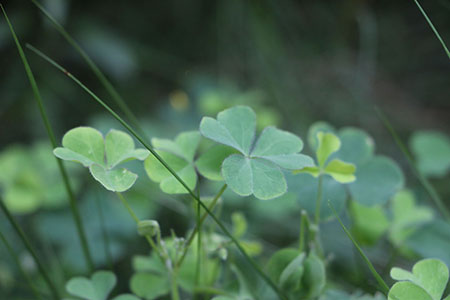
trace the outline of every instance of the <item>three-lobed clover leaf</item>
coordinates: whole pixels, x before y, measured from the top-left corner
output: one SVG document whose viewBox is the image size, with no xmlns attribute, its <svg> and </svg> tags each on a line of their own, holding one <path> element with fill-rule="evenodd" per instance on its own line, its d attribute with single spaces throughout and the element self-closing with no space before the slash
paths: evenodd
<svg viewBox="0 0 450 300">
<path fill-rule="evenodd" d="M 283 174 L 280 168 L 294 170 L 314 165 L 312 159 L 305 155 L 299 154 L 303 147 L 303 143 L 301 139 L 293 134 L 273 127 L 266 127 L 262 132 L 255 143 L 256 116 L 252 109 L 246 106 L 235 106 L 219 113 L 216 120 L 210 117 L 203 117 L 200 126 L 200 131 L 203 136 L 219 143 L 236 149 L 239 153 L 228 156 L 221 165 L 221 172 L 225 181 L 232 190 L 242 196 L 254 195 L 258 199 L 267 200 L 283 195 L 288 188 Z"/>
<path fill-rule="evenodd" d="M 441 300 L 449 278 L 449 271 L 447 266 L 441 261 L 437 259 L 423 259 L 415 264 L 411 272 L 395 267 L 391 269 L 391 277 L 395 280 L 399 281 L 392 286 L 389 292 L 388 297 L 389 300 Z M 445 298 L 448 299 L 450 295 Z"/>
<path fill-rule="evenodd" d="M 197 181 L 197 176 L 194 163 L 194 159 L 201 137 L 200 133 L 197 131 L 190 131 L 178 134 L 174 140 L 153 138 L 151 142 L 156 151 L 187 185 L 191 190 L 195 188 Z M 144 163 L 147 174 L 151 180 L 159 183 L 162 191 L 169 194 L 176 194 L 187 193 L 187 191 L 167 169 L 153 156 L 149 156 Z"/>
<path fill-rule="evenodd" d="M 328 162 L 330 156 L 337 151 L 338 151 L 341 146 L 341 142 L 337 136 L 331 133 L 319 131 L 316 135 L 317 141 L 316 157 L 318 165 L 316 166 L 303 168 L 293 172 L 296 173 L 308 173 L 315 177 L 325 174 L 330 175 L 335 180 L 341 183 L 348 183 L 352 182 L 356 179 L 354 175 L 356 169 L 354 165 L 338 159 L 334 159 Z"/>
<path fill-rule="evenodd" d="M 135 149 L 134 141 L 127 133 L 116 130 L 110 130 L 104 139 L 102 135 L 98 130 L 90 127 L 78 127 L 68 131 L 64 136 L 62 142 L 63 147 L 56 148 L 53 152 L 59 158 L 65 160 L 78 162 L 89 169 L 93 177 L 103 185 L 106 189 L 116 192 L 122 192 L 127 190 L 133 185 L 137 178 L 137 175 L 124 168 L 117 168 L 118 164 L 134 159 L 143 160 L 149 155 L 149 151 L 144 149 Z"/>
<path fill-rule="evenodd" d="M 80 298 L 84 300 L 107 300 L 109 295 L 113 289 L 117 282 L 115 274 L 109 271 L 97 271 L 90 278 L 82 277 L 75 277 L 71 279 L 67 282 L 66 287 L 67 292 L 73 296 Z M 129 294 L 123 294 L 111 299 L 114 300 L 141 300 L 133 295 Z"/>
<path fill-rule="evenodd" d="M 443 133 L 436 131 L 418 131 L 413 134 L 410 141 L 411 148 L 417 160 L 417 165 L 419 169 L 424 175 L 429 176 L 442 177 L 446 175 L 450 169 L 450 140 L 448 136 Z"/>
</svg>

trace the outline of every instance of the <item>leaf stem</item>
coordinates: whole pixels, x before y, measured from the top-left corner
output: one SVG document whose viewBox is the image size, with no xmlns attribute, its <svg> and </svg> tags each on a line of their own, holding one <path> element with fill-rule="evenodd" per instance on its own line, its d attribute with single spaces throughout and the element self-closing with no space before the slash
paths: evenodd
<svg viewBox="0 0 450 300">
<path fill-rule="evenodd" d="M 17 222 L 4 203 L 2 198 L 0 196 L 0 207 L 3 212 L 21 240 L 37 265 L 38 269 L 49 288 L 53 298 L 56 300 L 60 299 L 59 293 L 56 287 L 50 278 L 43 264 L 40 260 L 36 253 L 36 252 L 18 223 Z"/>
<path fill-rule="evenodd" d="M 309 227 L 309 221 L 307 213 L 305 210 L 302 210 L 301 213 L 300 227 L 299 238 L 299 251 L 302 252 L 304 251 L 305 247 L 305 229 L 306 231 Z"/>
<path fill-rule="evenodd" d="M 95 197 L 96 202 L 97 206 L 98 214 L 101 228 L 104 246 L 105 255 L 107 260 L 108 267 L 109 267 L 112 272 L 114 268 L 112 256 L 111 251 L 110 243 L 108 233 L 106 229 L 105 221 L 102 209 L 102 206 L 99 197 Z"/>
<path fill-rule="evenodd" d="M 205 212 L 202 216 L 199 223 L 196 224 L 196 226 L 190 235 L 186 243 L 182 254 L 180 258 L 177 263 L 177 266 L 181 266 L 183 262 L 189 248 L 198 231 L 200 225 L 201 226 L 202 225 L 208 215 L 209 214 Z M 226 190 L 227 186 L 225 183 L 213 199 L 210 205 L 209 206 L 209 210 L 212 211 L 221 196 L 224 192 Z"/>
<path fill-rule="evenodd" d="M 129 125 L 113 110 L 94 93 L 82 83 L 78 79 L 57 63 L 31 45 L 27 44 L 27 47 L 66 75 L 82 88 L 84 90 L 96 101 L 102 106 L 132 134 L 144 147 L 148 149 L 153 156 L 163 165 L 186 190 L 195 201 L 199 202 L 202 207 L 211 217 L 217 224 L 227 237 L 228 236 L 236 246 L 239 251 L 266 283 L 276 292 L 280 299 L 287 299 L 282 292 L 276 285 L 262 270 L 245 251 L 238 241 L 227 229 L 224 225 L 195 194 L 179 176 L 142 137 Z"/>
<path fill-rule="evenodd" d="M 376 270 L 373 265 L 368 258 L 364 253 L 361 248 L 348 230 L 343 223 L 331 203 L 332 202 L 328 202 L 329 207 L 332 209 L 333 213 L 337 219 L 341 226 L 344 231 L 349 238 L 352 242 L 367 265 L 369 269 L 375 278 L 382 289 L 386 297 L 389 291 L 389 287 Z"/>
<path fill-rule="evenodd" d="M 20 272 L 26 281 L 32 292 L 35 298 L 43 300 L 44 299 L 42 295 L 39 292 L 33 284 L 32 280 L 31 279 L 28 275 L 23 268 L 18 256 L 16 252 L 9 243 L 6 238 L 0 230 L 0 239 L 4 244 L 10 254 L 13 258 Z"/>
<path fill-rule="evenodd" d="M 321 205 L 322 197 L 323 176 L 322 174 L 321 174 L 319 174 L 318 181 L 318 186 L 316 202 L 315 215 L 315 223 L 318 227 L 319 226 L 320 218 Z"/>
<path fill-rule="evenodd" d="M 416 176 L 427 192 L 431 199 L 437 207 L 440 212 L 447 221 L 450 221 L 450 212 L 448 208 L 444 204 L 442 200 L 439 195 L 434 188 L 429 182 L 427 178 L 423 175 L 416 165 L 412 156 L 405 145 L 400 138 L 384 113 L 377 107 L 374 108 L 379 118 L 383 123 L 386 128 L 389 132 L 404 155 L 409 165 L 413 172 Z"/>
<path fill-rule="evenodd" d="M 439 41 L 444 49 L 449 59 L 450 59 L 450 52 L 442 38 L 435 27 L 434 26 L 431 20 L 423 9 L 421 5 L 419 4 L 418 0 L 414 0 L 415 3 L 426 20 Z"/>
<path fill-rule="evenodd" d="M 37 84 L 29 64 L 18 39 L 6 13 L 2 5 L 0 4 L 1 9 L 9 26 L 11 33 L 16 45 L 33 92 L 35 100 L 38 106 L 42 120 L 46 129 L 48 137 L 51 143 L 53 148 L 57 147 L 55 136 L 45 110 Z M 75 223 L 78 235 L 88 268 L 92 271 L 94 270 L 94 266 L 91 254 L 90 253 L 86 236 L 81 220 L 78 206 L 71 186 L 68 177 L 67 172 L 62 162 L 55 157 L 57 162 L 59 171 L 64 183 L 65 188 L 68 196 L 71 210 Z"/>
</svg>

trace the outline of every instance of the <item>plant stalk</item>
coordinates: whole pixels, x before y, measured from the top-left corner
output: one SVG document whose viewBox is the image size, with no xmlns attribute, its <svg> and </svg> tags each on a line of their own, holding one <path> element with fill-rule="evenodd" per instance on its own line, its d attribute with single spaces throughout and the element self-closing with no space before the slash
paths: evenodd
<svg viewBox="0 0 450 300">
<path fill-rule="evenodd" d="M 53 148 L 57 147 L 55 136 L 45 110 L 39 90 L 36 81 L 19 41 L 2 5 L 0 4 L 2 10 L 9 27 L 22 61 L 29 81 L 45 127 L 47 132 L 48 137 L 51 143 Z M 94 270 L 94 264 L 90 253 L 86 236 L 81 220 L 78 206 L 72 189 L 68 177 L 67 172 L 62 162 L 55 157 L 57 162 L 59 171 L 64 183 L 65 188 L 68 196 L 71 210 L 75 223 L 78 235 L 88 268 L 92 271 Z"/>
<path fill-rule="evenodd" d="M 38 269 L 47 285 L 49 288 L 53 298 L 56 300 L 60 299 L 59 293 L 56 287 L 50 278 L 43 264 L 40 260 L 36 253 L 36 252 L 18 223 L 17 222 L 4 203 L 3 199 L 0 196 L 0 206 L 1 210 L 2 210 L 15 231 L 22 241 L 28 251 L 37 265 Z"/>
<path fill-rule="evenodd" d="M 276 292 L 280 299 L 286 300 L 287 299 L 283 292 L 276 285 L 262 270 L 246 252 L 239 242 L 229 231 L 224 225 L 195 194 L 179 176 L 142 137 L 129 125 L 113 110 L 94 93 L 82 83 L 78 79 L 57 63 L 31 45 L 27 45 L 28 48 L 62 72 L 76 83 L 101 105 L 133 135 L 144 147 L 148 149 L 153 156 L 163 165 L 186 190 L 194 200 L 198 202 L 217 224 L 224 234 L 229 237 L 236 246 L 239 251 L 266 283 Z"/>
<path fill-rule="evenodd" d="M 375 106 L 375 110 L 379 118 L 383 123 L 386 128 L 389 132 L 404 155 L 409 165 L 413 172 L 416 176 L 427 192 L 429 196 L 445 219 L 450 223 L 450 212 L 448 208 L 444 204 L 442 200 L 439 195 L 434 188 L 429 182 L 427 178 L 422 174 L 416 165 L 413 158 L 411 154 L 396 132 L 388 119 L 381 109 Z"/>
<path fill-rule="evenodd" d="M 31 279 L 28 275 L 23 268 L 18 256 L 16 252 L 9 243 L 6 238 L 0 230 L 0 239 L 4 244 L 10 254 L 13 258 L 20 272 L 26 281 L 32 292 L 35 298 L 43 300 L 44 299 L 43 297 L 35 287 Z"/>
<path fill-rule="evenodd" d="M 321 202 L 322 200 L 322 193 L 323 179 L 323 175 L 321 174 L 319 174 L 318 181 L 318 186 L 316 202 L 315 215 L 315 223 L 318 227 L 319 226 L 320 220 Z"/>
<path fill-rule="evenodd" d="M 177 266 L 181 266 L 183 262 L 189 248 L 198 231 L 200 225 L 201 226 L 202 225 L 206 218 L 207 218 L 208 214 L 206 211 L 202 216 L 199 223 L 196 226 L 190 235 L 186 243 L 182 254 L 180 258 L 177 263 Z M 216 195 L 213 200 L 209 206 L 209 210 L 212 211 L 216 204 L 217 204 L 218 200 L 224 192 L 226 190 L 227 186 L 225 183 Z"/>
</svg>

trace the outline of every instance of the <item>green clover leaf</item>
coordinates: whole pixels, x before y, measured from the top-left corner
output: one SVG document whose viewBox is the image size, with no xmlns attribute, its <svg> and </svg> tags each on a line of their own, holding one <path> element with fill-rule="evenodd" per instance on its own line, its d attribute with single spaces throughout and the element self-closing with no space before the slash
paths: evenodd
<svg viewBox="0 0 450 300">
<path fill-rule="evenodd" d="M 246 106 L 235 106 L 219 113 L 216 119 L 205 117 L 201 120 L 200 131 L 203 136 L 221 144 L 234 148 L 241 153 L 229 155 L 222 163 L 221 172 L 225 181 L 232 190 L 242 196 L 254 195 L 257 199 L 266 200 L 283 195 L 287 190 L 286 180 L 280 168 L 289 169 L 298 169 L 313 165 L 312 158 L 298 153 L 303 149 L 303 143 L 301 139 L 293 134 L 273 127 L 265 127 L 255 144 L 256 116 L 252 109 Z"/>
<path fill-rule="evenodd" d="M 329 175 L 336 181 L 342 183 L 349 183 L 355 181 L 356 178 L 354 174 L 356 169 L 354 165 L 338 159 L 334 159 L 327 163 L 331 155 L 339 150 L 341 146 L 341 141 L 334 133 L 320 131 L 316 133 L 317 143 L 316 155 L 318 166 L 308 167 L 294 171 L 295 174 L 300 173 L 307 173 L 315 177 L 325 174 Z"/>
<path fill-rule="evenodd" d="M 417 159 L 417 164 L 419 169 L 424 175 L 429 176 L 443 177 L 450 169 L 450 140 L 447 135 L 436 131 L 420 131 L 413 134 L 410 141 L 411 148 Z"/>
<path fill-rule="evenodd" d="M 66 285 L 66 289 L 68 293 L 72 295 L 80 298 L 84 300 L 107 300 L 109 295 L 113 289 L 117 282 L 115 274 L 109 271 L 97 271 L 92 275 L 90 279 L 85 277 L 75 277 L 69 280 Z M 133 295 L 129 294 L 123 294 L 113 298 L 112 300 L 141 300 Z"/>
<path fill-rule="evenodd" d="M 106 300 L 109 294 L 112 290 L 116 284 L 117 280 L 115 275 L 111 272 L 107 271 L 97 271 L 92 275 L 90 279 L 83 277 L 75 277 L 71 279 L 67 282 L 66 287 L 67 292 L 74 296 L 79 297 L 83 299 L 90 300 Z"/>
<path fill-rule="evenodd" d="M 395 284 L 391 289 L 388 296 L 389 299 L 406 300 L 420 300 L 424 299 L 435 300 L 440 300 L 445 289 L 449 278 L 449 271 L 447 266 L 441 261 L 437 259 L 425 259 L 416 263 L 413 267 L 412 272 L 407 271 L 400 268 L 395 267 L 391 269 L 391 276 L 394 280 L 401 281 Z"/>
<path fill-rule="evenodd" d="M 194 165 L 194 159 L 201 137 L 199 131 L 190 131 L 178 134 L 174 140 L 153 138 L 151 142 L 157 152 L 187 185 L 191 190 L 195 188 L 197 181 L 197 176 Z M 163 192 L 170 194 L 180 194 L 187 193 L 186 189 L 175 178 L 155 157 L 149 156 L 145 161 L 144 165 L 147 174 L 151 180 L 160 183 L 160 187 Z"/>
<path fill-rule="evenodd" d="M 134 141 L 129 135 L 121 131 L 115 130 L 110 130 L 104 140 L 101 133 L 96 129 L 89 127 L 78 127 L 68 131 L 64 136 L 62 142 L 63 147 L 59 147 L 53 150 L 54 155 L 61 159 L 71 161 L 79 162 L 84 166 L 89 168 L 91 175 L 107 189 L 116 192 L 122 192 L 127 190 L 133 185 L 137 178 L 137 175 L 124 168 L 117 169 L 116 165 L 133 159 L 144 160 L 149 154 L 148 150 L 142 149 L 135 149 Z"/>
</svg>

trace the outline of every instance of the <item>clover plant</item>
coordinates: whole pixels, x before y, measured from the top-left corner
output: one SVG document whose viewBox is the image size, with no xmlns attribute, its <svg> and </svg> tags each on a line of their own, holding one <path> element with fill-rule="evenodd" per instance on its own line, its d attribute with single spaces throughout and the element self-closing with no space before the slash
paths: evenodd
<svg viewBox="0 0 450 300">
<path fill-rule="evenodd" d="M 450 299 L 450 295 L 444 298 L 442 298 L 448 282 L 449 276 L 449 271 L 447 266 L 441 261 L 437 259 L 425 259 L 416 263 L 413 267 L 411 272 L 396 267 L 392 268 L 390 274 L 393 279 L 397 281 L 390 289 L 388 297 L 389 300 L 439 300 L 443 299 L 446 300 Z"/>
<path fill-rule="evenodd" d="M 77 298 L 65 298 L 65 300 L 73 300 L 77 299 L 88 300 L 109 300 L 107 299 L 116 300 L 139 300 L 141 299 L 131 294 L 124 294 L 111 298 L 108 297 L 115 286 L 117 281 L 115 274 L 109 271 L 97 271 L 90 278 L 82 277 L 75 277 L 69 280 L 66 285 L 66 289 L 68 293 Z"/>
<path fill-rule="evenodd" d="M 450 140 L 448 136 L 443 133 L 435 131 L 418 131 L 413 134 L 410 140 L 410 147 L 416 158 L 419 170 L 425 175 L 428 176 L 442 177 L 447 174 L 450 169 Z"/>
<path fill-rule="evenodd" d="M 67 132 L 64 136 L 62 142 L 63 147 L 54 148 L 54 154 L 59 158 L 65 160 L 79 162 L 84 166 L 89 168 L 91 175 L 108 190 L 116 192 L 122 192 L 127 190 L 133 185 L 137 178 L 137 175 L 126 169 L 116 167 L 121 163 L 135 159 L 143 160 L 149 155 L 149 151 L 144 149 L 135 149 L 134 142 L 130 136 L 122 131 L 112 130 L 103 138 L 102 134 L 94 128 L 86 127 L 77 127 Z"/>
<path fill-rule="evenodd" d="M 287 184 L 280 168 L 294 170 L 313 165 L 312 158 L 299 153 L 303 147 L 303 143 L 301 139 L 293 134 L 273 127 L 266 127 L 255 142 L 256 116 L 250 107 L 242 106 L 237 106 L 220 112 L 215 119 L 205 116 L 200 123 L 200 131 L 202 135 L 214 141 L 232 147 L 241 153 L 228 156 L 223 162 L 221 168 L 222 175 L 226 183 L 233 191 L 242 196 L 254 195 L 258 199 L 266 200 L 282 196 L 287 190 Z"/>
</svg>

